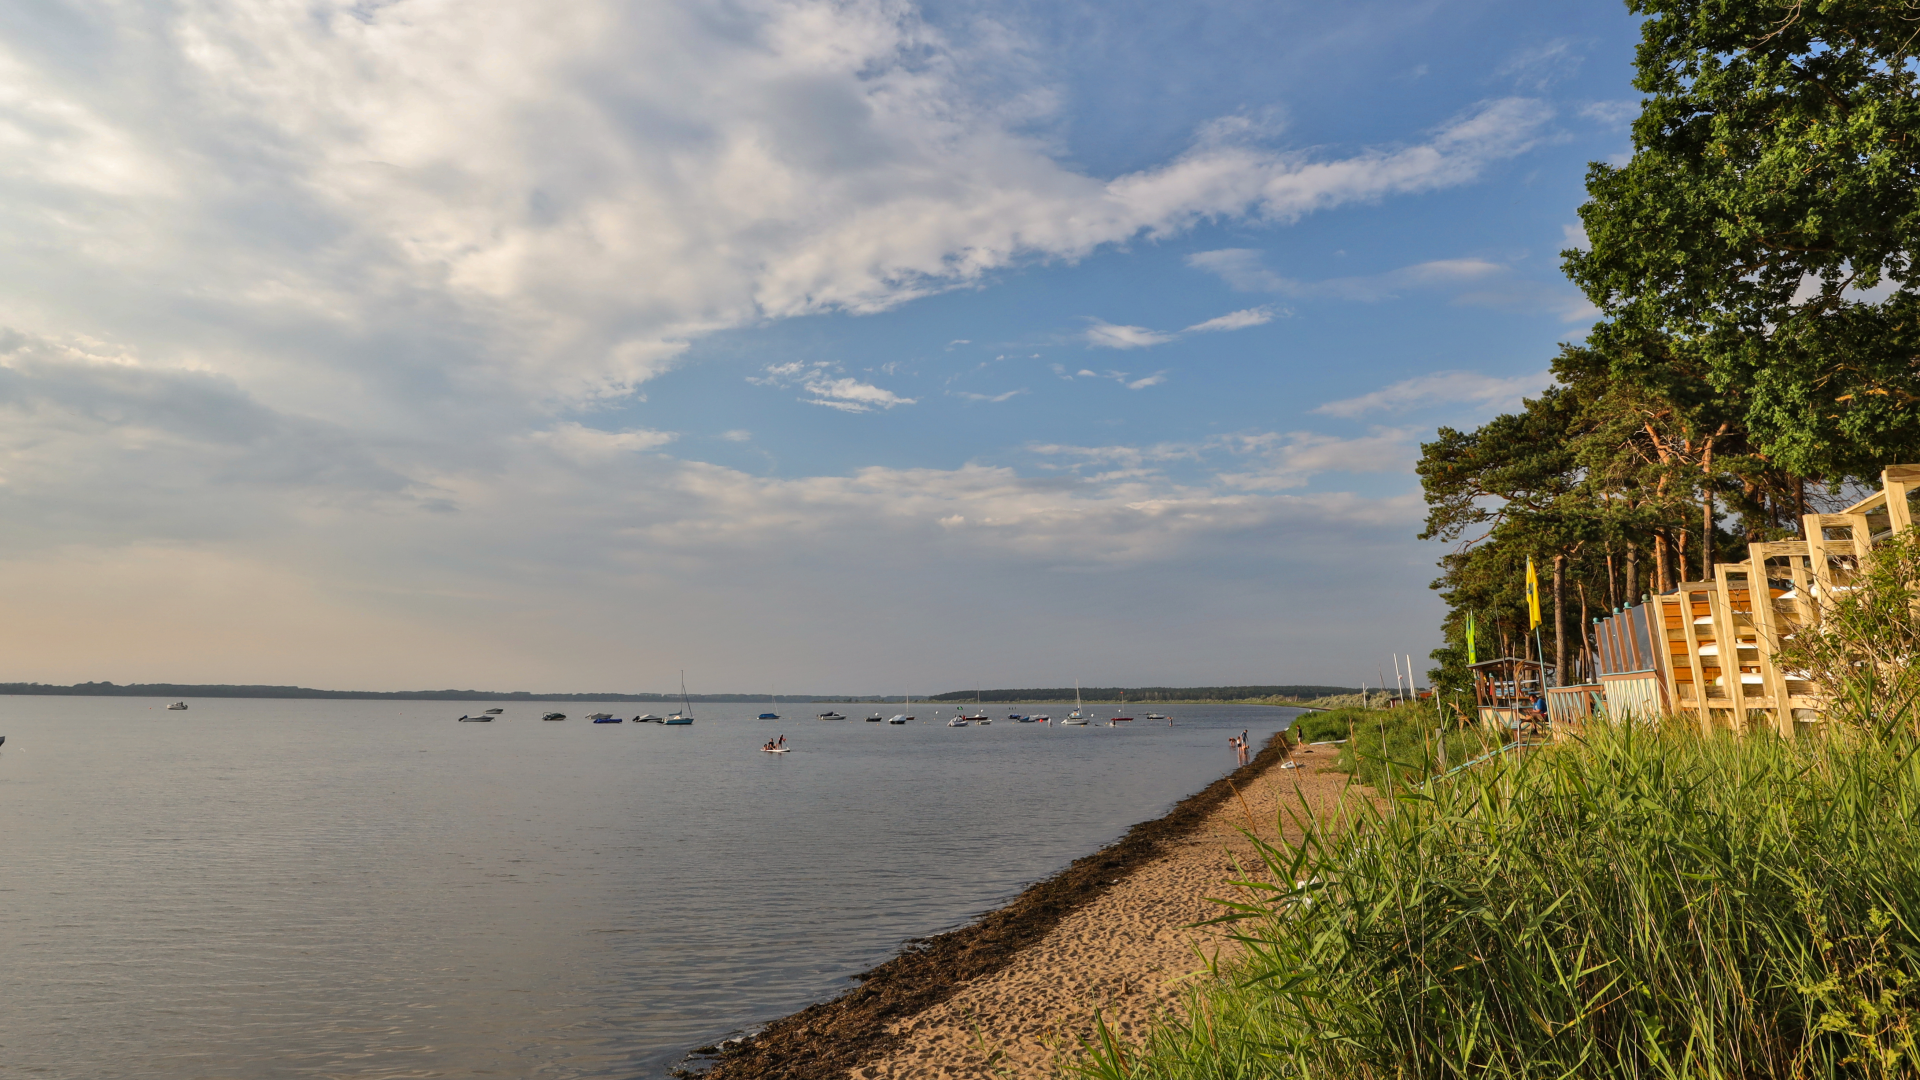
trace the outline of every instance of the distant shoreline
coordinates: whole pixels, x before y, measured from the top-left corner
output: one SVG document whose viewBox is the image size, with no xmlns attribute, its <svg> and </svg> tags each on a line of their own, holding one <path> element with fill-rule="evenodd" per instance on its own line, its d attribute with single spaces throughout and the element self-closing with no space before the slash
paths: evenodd
<svg viewBox="0 0 1920 1080">
<path fill-rule="evenodd" d="M 0 696 L 45 696 L 384 700 L 543 702 L 676 702 L 682 695 L 670 693 L 561 693 L 505 692 L 455 689 L 408 691 L 325 690 L 301 687 L 237 684 L 115 684 L 111 682 L 89 682 L 68 686 L 34 683 L 0 683 Z M 1124 700 L 1119 688 L 1098 688 L 1082 694 L 1083 703 L 1102 705 L 1124 702 L 1148 709 L 1164 705 L 1243 704 L 1295 705 L 1311 697 L 1282 693 L 1233 693 L 1239 691 L 1348 691 L 1334 687 L 1294 686 L 1286 687 L 1146 688 L 1127 690 Z M 1073 695 L 1052 689 L 1033 691 L 996 691 L 980 696 L 980 705 L 1062 704 Z M 904 698 L 890 695 L 794 695 L 778 695 L 780 703 L 804 704 L 827 703 L 874 704 L 901 703 Z M 758 702 L 770 699 L 766 694 L 687 694 L 694 703 Z M 913 698 L 916 706 L 973 705 L 973 694 L 950 693 Z M 1009 695 L 1029 693 L 1042 696 L 1014 697 Z"/>
</svg>

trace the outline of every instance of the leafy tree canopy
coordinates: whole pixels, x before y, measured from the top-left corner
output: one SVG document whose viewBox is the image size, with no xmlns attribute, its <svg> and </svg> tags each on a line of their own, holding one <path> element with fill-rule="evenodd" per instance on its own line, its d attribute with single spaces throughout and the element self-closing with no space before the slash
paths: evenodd
<svg viewBox="0 0 1920 1080">
<path fill-rule="evenodd" d="M 1920 453 L 1920 138 L 1920 10 L 1907 0 L 1629 0 L 1629 9 L 1645 16 L 1635 84 L 1646 96 L 1634 130 L 1634 156 L 1621 168 L 1595 162 L 1588 175 L 1589 202 L 1580 209 L 1592 250 L 1565 252 L 1565 269 L 1609 319 L 1595 338 L 1619 374 L 1677 400 L 1670 369 L 1699 373 L 1713 394 L 1738 413 L 1748 436 L 1775 464 L 1800 476 L 1829 479 L 1873 474 L 1884 463 Z"/>
</svg>

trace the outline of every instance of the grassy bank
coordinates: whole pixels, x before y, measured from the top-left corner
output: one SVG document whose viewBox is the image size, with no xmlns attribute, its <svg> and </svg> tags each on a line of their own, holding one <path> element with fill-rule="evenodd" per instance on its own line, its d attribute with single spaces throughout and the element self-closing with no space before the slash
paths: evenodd
<svg viewBox="0 0 1920 1080">
<path fill-rule="evenodd" d="M 1387 808 L 1360 806 L 1341 827 L 1313 835 L 1298 851 L 1263 849 L 1279 887 L 1251 886 L 1255 899 L 1230 911 L 1248 952 L 1197 988 L 1184 1022 L 1159 1029 L 1144 1047 L 1099 1046 L 1086 1067 L 1091 1075 L 1117 1078 L 1364 1077 L 1912 1077 L 1920 993 L 1920 743 L 1907 735 L 1880 740 L 1716 738 L 1645 729 L 1595 732 L 1588 741 L 1508 758 L 1412 790 L 1373 766 L 1395 798 Z M 1380 736 L 1389 757 L 1412 749 L 1390 726 Z M 1365 726 L 1352 717 L 1358 751 Z"/>
</svg>

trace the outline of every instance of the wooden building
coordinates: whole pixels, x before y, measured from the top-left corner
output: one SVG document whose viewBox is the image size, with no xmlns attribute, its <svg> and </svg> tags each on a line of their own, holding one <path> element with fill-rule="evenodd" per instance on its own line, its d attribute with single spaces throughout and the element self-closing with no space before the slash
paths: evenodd
<svg viewBox="0 0 1920 1080">
<path fill-rule="evenodd" d="M 1716 564 L 1711 580 L 1682 582 L 1673 592 L 1652 596 L 1595 621 L 1590 628 L 1601 705 L 1612 718 L 1678 713 L 1693 718 L 1703 730 L 1718 728 L 1747 732 L 1763 725 L 1790 736 L 1796 723 L 1819 722 L 1821 704 L 1811 685 L 1798 673 L 1782 669 L 1774 660 L 1781 641 L 1802 627 L 1818 623 L 1822 599 L 1850 587 L 1854 572 L 1876 541 L 1911 527 L 1920 507 L 1920 466 L 1902 464 L 1883 471 L 1883 489 L 1836 514 L 1810 514 L 1803 519 L 1805 539 L 1749 544 L 1745 562 Z M 1555 709 L 1555 721 L 1577 715 L 1571 699 L 1565 710 Z M 1590 687 L 1568 687 L 1554 693 L 1580 691 L 1592 698 Z"/>
</svg>

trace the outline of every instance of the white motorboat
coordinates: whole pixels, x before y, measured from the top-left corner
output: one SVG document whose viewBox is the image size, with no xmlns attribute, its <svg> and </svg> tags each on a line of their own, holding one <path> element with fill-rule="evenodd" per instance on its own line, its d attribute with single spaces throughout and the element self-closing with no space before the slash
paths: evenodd
<svg viewBox="0 0 1920 1080">
<path fill-rule="evenodd" d="M 840 714 L 836 710 L 831 710 L 817 714 L 817 719 L 822 720 L 837 720 L 846 719 L 846 715 Z"/>
<path fill-rule="evenodd" d="M 1150 713 L 1146 715 L 1145 719 L 1150 720 L 1164 720 L 1168 718 L 1165 715 L 1156 713 Z"/>
<path fill-rule="evenodd" d="M 184 702 L 180 701 L 168 705 L 165 707 L 167 711 L 181 711 L 186 710 L 190 707 Z"/>
<path fill-rule="evenodd" d="M 890 718 L 886 722 L 892 725 L 904 725 L 916 719 L 910 712 L 911 697 L 908 693 L 905 697 L 905 711 Z"/>
<path fill-rule="evenodd" d="M 647 713 L 635 718 L 635 723 L 663 722 L 663 718 L 655 714 Z"/>
<path fill-rule="evenodd" d="M 489 715 L 500 715 L 505 711 L 501 708 L 491 708 L 483 711 Z"/>
<path fill-rule="evenodd" d="M 968 726 L 969 721 L 965 718 L 956 715 L 947 721 L 946 726 L 951 728 Z"/>
</svg>

